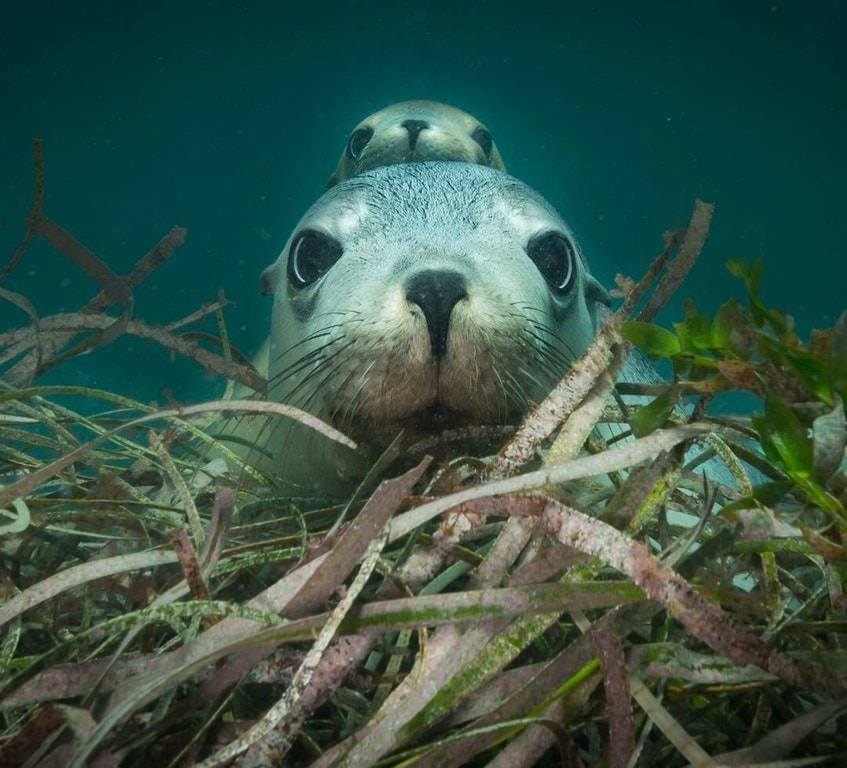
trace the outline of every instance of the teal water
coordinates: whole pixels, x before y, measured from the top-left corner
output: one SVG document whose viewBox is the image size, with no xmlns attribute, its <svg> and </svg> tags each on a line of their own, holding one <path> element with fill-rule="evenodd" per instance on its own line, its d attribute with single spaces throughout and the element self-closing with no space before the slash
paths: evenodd
<svg viewBox="0 0 847 768">
<path fill-rule="evenodd" d="M 541 191 L 564 214 L 580 240 L 596 274 L 608 282 L 617 270 L 636 277 L 659 248 L 661 231 L 685 224 L 695 195 L 718 204 L 710 245 L 681 293 L 711 309 L 739 288 L 721 265 L 728 257 L 766 258 L 765 299 L 793 312 L 804 329 L 831 323 L 845 307 L 845 195 L 847 108 L 846 4 L 834 2 L 583 3 L 569 4 L 491 2 L 358 3 L 125 2 L 121 3 L 4 3 L 0 30 L 0 254 L 5 262 L 22 233 L 32 189 L 31 139 L 43 138 L 47 167 L 46 212 L 122 273 L 176 223 L 189 228 L 187 243 L 137 291 L 136 315 L 162 323 L 188 313 L 223 289 L 235 305 L 227 313 L 235 344 L 250 352 L 265 332 L 271 307 L 258 293 L 258 272 L 275 258 L 298 218 L 321 193 L 350 129 L 365 115 L 394 101 L 419 98 L 450 102 L 480 117 L 491 128 L 510 172 Z M 220 392 L 220 385 L 145 343 L 124 340 L 51 376 L 161 401 L 165 387 L 184 400 Z M 36 244 L 3 286 L 28 295 L 42 315 L 77 309 L 96 291 L 92 282 L 43 244 Z M 24 315 L 6 305 L 0 307 L 0 329 L 27 322 Z M 678 300 L 666 317 L 680 314 Z"/>
</svg>

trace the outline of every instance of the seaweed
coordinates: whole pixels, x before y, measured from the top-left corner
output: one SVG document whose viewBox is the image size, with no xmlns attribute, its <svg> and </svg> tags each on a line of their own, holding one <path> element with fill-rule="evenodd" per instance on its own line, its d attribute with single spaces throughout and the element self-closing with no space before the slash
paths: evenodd
<svg viewBox="0 0 847 768">
<path fill-rule="evenodd" d="M 79 312 L 39 317 L 28 297 L 4 287 L 0 295 L 27 316 L 28 325 L 0 331 L 0 632 L 0 765 L 237 765 L 389 766 L 646 765 L 809 765 L 842 760 L 847 742 L 836 722 L 847 709 L 847 473 L 846 469 L 847 313 L 832 327 L 801 336 L 792 317 L 762 300 L 763 263 L 727 262 L 744 291 L 708 316 L 689 301 L 681 321 L 662 325 L 656 320 L 704 248 L 714 208 L 697 200 L 688 228 L 665 235 L 663 249 L 639 281 L 618 277 L 619 303 L 585 354 L 515 431 L 475 429 L 502 442 L 487 455 L 432 462 L 425 443 L 405 450 L 393 443 L 354 495 L 341 504 L 289 497 L 212 436 L 212 420 L 226 413 L 253 412 L 298 419 L 341 443 L 350 439 L 301 411 L 260 399 L 266 383 L 229 341 L 223 295 L 181 318 L 153 325 L 134 317 L 134 297 L 157 266 L 175 255 L 187 234 L 177 226 L 122 277 L 43 212 L 44 161 L 37 142 L 35 199 L 23 239 L 0 275 L 9 281 L 34 237 L 46 239 L 102 288 Z M 113 393 L 66 384 L 41 387 L 37 380 L 84 353 L 109 354 L 108 346 L 126 333 L 140 336 L 221 376 L 227 393 L 215 402 L 156 408 Z M 673 378 L 659 385 L 616 384 L 617 374 L 633 348 L 669 364 Z M 759 399 L 756 415 L 730 415 L 713 404 L 738 391 Z M 595 428 L 604 421 L 625 425 L 624 438 L 605 444 Z M 704 461 L 725 466 L 730 482 L 694 471 Z M 235 381 L 260 393 L 255 399 L 230 399 Z M 635 407 L 620 398 L 633 393 L 649 400 Z"/>
</svg>

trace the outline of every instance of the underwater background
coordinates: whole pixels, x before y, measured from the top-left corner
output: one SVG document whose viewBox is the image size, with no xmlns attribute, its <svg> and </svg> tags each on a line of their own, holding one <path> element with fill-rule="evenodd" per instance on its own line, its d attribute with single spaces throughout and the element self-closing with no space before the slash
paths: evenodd
<svg viewBox="0 0 847 768">
<path fill-rule="evenodd" d="M 45 211 L 122 275 L 175 224 L 188 227 L 188 241 L 136 291 L 136 315 L 152 323 L 173 321 L 216 297 L 220 287 L 235 304 L 226 314 L 235 346 L 250 354 L 267 331 L 271 302 L 258 294 L 258 273 L 276 257 L 300 215 L 320 196 L 351 129 L 366 115 L 397 100 L 430 99 L 451 103 L 479 117 L 491 129 L 510 172 L 543 193 L 571 225 L 594 271 L 608 286 L 617 271 L 637 278 L 660 248 L 662 231 L 686 225 L 694 196 L 717 203 L 708 248 L 664 319 L 679 319 L 685 295 L 709 311 L 742 288 L 722 267 L 725 259 L 765 257 L 764 300 L 792 312 L 803 330 L 832 323 L 845 307 L 847 64 L 844 39 L 847 4 L 835 2 L 611 2 L 603 3 L 461 2 L 364 3 L 360 1 L 308 3 L 150 2 L 94 3 L 4 3 L 0 35 L 0 261 L 5 263 L 22 235 L 32 196 L 32 138 L 43 138 L 46 164 Z M 39 381 L 86 384 L 161 403 L 166 387 L 178 399 L 193 400 L 222 393 L 222 382 L 204 376 L 192 361 L 174 360 L 154 345 L 126 338 Z M 77 310 L 99 289 L 67 260 L 37 239 L 3 286 L 30 297 L 40 314 Z M 0 329 L 25 324 L 28 318 L 8 303 L 1 306 Z"/>
</svg>

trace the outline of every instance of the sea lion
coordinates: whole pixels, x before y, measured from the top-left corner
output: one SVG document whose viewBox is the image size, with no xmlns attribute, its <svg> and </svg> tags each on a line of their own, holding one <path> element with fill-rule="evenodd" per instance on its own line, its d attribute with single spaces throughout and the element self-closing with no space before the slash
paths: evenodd
<svg viewBox="0 0 847 768">
<path fill-rule="evenodd" d="M 515 423 L 552 388 L 591 341 L 610 297 L 592 274 L 573 233 L 551 205 L 527 185 L 502 172 L 480 165 L 446 162 L 429 162 L 386 166 L 365 172 L 330 189 L 302 216 L 276 262 L 263 273 L 263 285 L 275 297 L 269 342 L 269 399 L 302 407 L 367 445 L 381 447 L 401 429 L 424 433 L 450 426 Z M 355 454 L 289 421 L 253 419 L 254 464 L 306 490 L 325 493 L 347 489 L 359 478 L 371 459 L 364 453 Z"/>
<path fill-rule="evenodd" d="M 505 171 L 501 156 L 487 127 L 473 116 L 459 109 L 439 102 L 419 100 L 396 103 L 365 118 L 350 134 L 337 166 L 326 184 L 330 187 L 362 172 L 378 167 L 402 163 L 432 161 L 453 161 L 477 164 Z"/>
<path fill-rule="evenodd" d="M 484 165 L 500 170 L 505 170 L 501 156 L 487 127 L 473 116 L 457 108 L 434 101 L 416 100 L 396 103 L 365 118 L 351 133 L 337 166 L 327 183 L 327 189 L 361 172 L 382 166 L 411 162 L 450 161 Z M 254 356 L 253 365 L 263 374 L 267 373 L 268 346 L 265 341 Z M 269 294 L 270 290 L 263 280 L 261 287 L 262 293 Z M 239 388 L 239 394 L 246 395 L 246 390 Z"/>
</svg>

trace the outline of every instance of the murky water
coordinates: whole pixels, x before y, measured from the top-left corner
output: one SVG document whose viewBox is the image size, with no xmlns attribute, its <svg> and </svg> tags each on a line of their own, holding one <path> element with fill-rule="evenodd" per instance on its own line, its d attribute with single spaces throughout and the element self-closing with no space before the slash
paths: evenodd
<svg viewBox="0 0 847 768">
<path fill-rule="evenodd" d="M 286 3 L 6 3 L 0 28 L 0 248 L 10 254 L 21 235 L 32 192 L 31 138 L 43 138 L 47 165 L 46 211 L 121 273 L 176 223 L 189 228 L 188 243 L 137 292 L 136 314 L 154 323 L 172 320 L 215 298 L 220 287 L 236 305 L 227 312 L 235 344 L 251 352 L 266 329 L 270 306 L 258 293 L 258 274 L 277 254 L 302 211 L 319 196 L 349 131 L 365 115 L 390 102 L 421 97 L 453 103 L 479 116 L 491 127 L 510 172 L 539 189 L 569 220 L 598 275 L 609 281 L 617 270 L 636 276 L 658 249 L 662 230 L 685 224 L 695 195 L 718 204 L 710 245 L 679 298 L 689 294 L 708 309 L 739 289 L 722 265 L 726 258 L 765 256 L 767 300 L 792 310 L 804 328 L 831 323 L 844 307 L 845 194 L 847 115 L 844 32 L 847 7 L 839 3 L 739 3 L 601 3 L 553 9 L 551 3 L 304 3 L 297 9 Z M 168 386 L 178 398 L 194 399 L 220 392 L 220 384 L 198 376 L 195 368 L 142 343 L 122 340 L 112 350 L 77 362 L 73 371 L 80 381 L 153 400 Z M 29 296 L 42 314 L 79 308 L 93 293 L 95 285 L 43 243 L 33 247 L 4 286 Z M 0 306 L 0 327 L 27 322 L 17 309 Z"/>
</svg>

